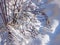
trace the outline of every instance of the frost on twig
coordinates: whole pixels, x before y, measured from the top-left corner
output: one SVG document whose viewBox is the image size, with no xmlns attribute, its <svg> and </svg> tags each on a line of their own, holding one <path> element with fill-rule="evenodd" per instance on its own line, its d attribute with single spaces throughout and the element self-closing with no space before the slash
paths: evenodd
<svg viewBox="0 0 60 45">
<path fill-rule="evenodd" d="M 6 15 L 5 18 L 3 17 L 5 16 L 1 16 L 5 19 L 6 19 L 7 17 L 7 24 L 4 26 L 8 27 L 6 29 L 8 30 L 6 30 L 8 37 L 7 35 L 8 39 L 8 42 L 7 40 L 6 45 L 46 45 L 50 40 L 48 33 L 52 33 L 50 32 L 54 33 L 55 30 L 59 23 L 57 20 L 53 20 L 53 24 L 51 20 L 50 22 L 48 15 L 43 11 L 46 9 L 45 5 L 46 7 L 48 3 L 46 1 L 48 0 L 34 0 L 36 1 L 32 0 L 9 0 L 11 1 L 7 0 L 5 1 L 6 7 L 5 6 L 6 10 L 4 11 L 6 11 Z M 36 44 L 35 41 L 38 41 Z"/>
</svg>

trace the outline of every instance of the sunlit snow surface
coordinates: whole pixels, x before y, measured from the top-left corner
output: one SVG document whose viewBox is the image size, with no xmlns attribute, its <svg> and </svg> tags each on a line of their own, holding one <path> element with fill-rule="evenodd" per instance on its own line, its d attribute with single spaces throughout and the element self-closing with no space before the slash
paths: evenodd
<svg viewBox="0 0 60 45">
<path fill-rule="evenodd" d="M 45 3 L 47 2 L 47 0 L 42 0 L 41 4 L 42 4 L 41 9 L 45 9 L 44 11 L 50 19 L 51 23 L 50 23 L 51 24 L 51 28 L 44 27 L 45 24 L 45 21 L 42 21 L 44 19 L 44 16 L 40 15 L 39 13 L 38 15 L 40 15 L 40 16 L 37 16 L 37 19 L 38 19 L 38 23 L 36 23 L 36 25 L 40 25 L 40 27 L 37 26 L 36 28 L 39 31 L 39 33 L 42 33 L 36 36 L 36 39 L 33 38 L 31 39 L 30 37 L 29 39 L 25 39 L 25 37 L 24 36 L 22 36 L 22 34 L 20 35 L 20 33 L 19 30 L 15 30 L 12 26 L 9 25 L 8 26 L 12 33 L 13 35 L 13 36 L 16 36 L 16 38 L 15 39 L 18 39 L 14 43 L 17 43 L 15 45 L 19 45 L 18 41 L 20 41 L 21 38 L 23 38 L 24 39 L 24 41 L 27 41 L 24 43 L 23 41 L 22 45 L 48 45 L 48 44 L 51 40 L 50 38 L 51 35 L 54 35 L 56 29 L 57 31 L 58 25 L 59 25 L 59 20 L 57 19 L 55 14 L 53 14 L 54 12 L 53 10 L 55 10 L 55 9 L 51 9 L 54 8 L 53 6 L 55 6 L 55 5 L 53 5 L 53 3 L 51 5 L 49 3 L 45 5 Z M 8 33 L 7 32 L 4 32 L 4 33 L 3 32 L 0 34 L 0 45 L 8 45 L 8 44 L 4 44 L 6 40 L 5 39 L 7 39 L 7 35 Z M 35 6 L 34 8 L 36 7 L 36 5 L 38 6 L 37 8 L 40 8 L 39 6 L 40 6 L 39 4 L 40 4 L 39 2 L 37 3 L 37 1 L 36 0 L 35 1 L 34 0 L 32 0 L 34 3 L 32 3 L 32 6 L 34 5 Z M 42 20 L 40 20 L 40 17 L 42 17 Z M 26 0 L 24 0 L 24 3 Z M 26 32 L 27 34 L 30 34 Z M 29 1 L 27 1 L 28 3 Z M 50 6 L 48 6 L 49 4 Z M 52 7 L 51 5 L 53 5 Z M 33 9 L 34 11 L 35 9 Z M 43 29 L 45 29 L 44 31 Z M 51 29 L 50 31 L 49 29 Z M 1 36 L 3 34 L 3 36 Z M 38 0 L 41 1 L 41 0 Z M 27 43 L 27 44 L 24 44 Z M 35 5 L 35 4 L 37 4 Z M 41 21 L 39 22 L 39 21 Z M 43 28 L 41 29 L 41 28 Z M 16 34 L 14 35 L 14 34 Z M 41 34 L 43 34 L 41 35 Z M 50 34 L 52 34 L 50 35 Z M 50 6 L 51 6 L 51 7 Z M 46 8 L 46 9 L 45 8 Z M 52 12 L 53 12 L 53 13 Z M 19 20 L 18 20 L 19 21 Z M 20 27 L 21 28 L 21 27 Z M 40 30 L 39 29 L 40 29 Z M 53 36 L 52 36 L 53 37 Z M 8 42 L 7 42 L 8 43 Z M 11 45 L 11 44 L 10 44 Z M 55 44 L 54 45 L 55 45 Z M 58 45 L 59 45 L 59 44 Z"/>
</svg>

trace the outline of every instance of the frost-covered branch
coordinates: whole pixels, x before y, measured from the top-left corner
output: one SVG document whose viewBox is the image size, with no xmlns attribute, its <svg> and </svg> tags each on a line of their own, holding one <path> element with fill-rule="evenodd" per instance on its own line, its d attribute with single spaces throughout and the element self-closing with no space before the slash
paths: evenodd
<svg viewBox="0 0 60 45">
<path fill-rule="evenodd" d="M 34 0 L 36 1 L 32 0 L 11 0 L 9 1 L 5 1 L 7 2 L 3 4 L 6 4 L 6 7 L 4 8 L 8 9 L 4 11 L 7 11 L 6 14 L 7 12 L 6 16 L 6 18 L 4 14 L 1 16 L 5 19 L 3 20 L 6 21 L 5 18 L 9 19 L 8 20 L 6 27 L 8 27 L 6 29 L 8 30 L 6 30 L 8 37 L 7 35 L 8 39 L 8 40 L 6 44 L 8 43 L 8 45 L 47 45 L 47 44 L 50 40 L 49 33 L 54 33 L 57 26 L 58 26 L 59 22 L 57 20 L 53 20 L 53 24 L 52 22 L 49 18 L 47 14 L 45 13 L 45 9 L 48 8 L 44 6 L 47 6 L 48 2 L 47 4 L 46 0 Z M 34 42 L 37 41 L 38 41 L 38 44 Z"/>
</svg>

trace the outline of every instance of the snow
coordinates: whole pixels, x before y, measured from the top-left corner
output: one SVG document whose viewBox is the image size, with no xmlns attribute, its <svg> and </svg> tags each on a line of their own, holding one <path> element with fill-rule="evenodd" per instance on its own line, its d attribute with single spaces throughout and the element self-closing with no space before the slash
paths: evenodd
<svg viewBox="0 0 60 45">
<path fill-rule="evenodd" d="M 50 20 L 50 25 L 51 25 L 51 28 L 45 27 L 44 24 L 46 23 L 46 21 L 42 19 L 45 19 L 45 17 L 41 15 L 40 14 L 37 17 L 34 18 L 35 14 L 32 13 L 31 12 L 27 12 L 30 17 L 30 19 L 29 19 L 29 17 L 27 18 L 27 21 L 26 20 L 24 20 L 25 22 L 23 22 L 23 20 L 21 20 L 21 22 L 20 22 L 20 20 L 18 20 L 19 26 L 15 25 L 17 28 L 15 28 L 13 26 L 9 25 L 7 26 L 12 34 L 13 36 L 13 38 L 11 38 L 15 40 L 15 42 L 14 42 L 17 45 L 21 44 L 19 42 L 20 40 L 23 40 L 21 41 L 22 42 L 22 45 L 40 45 L 41 44 L 41 45 L 47 45 L 48 42 L 50 41 L 50 35 L 48 33 L 51 33 L 54 34 L 55 30 L 56 30 L 59 24 L 59 21 L 55 19 Z M 42 3 L 43 5 L 41 6 L 41 8 L 46 8 L 46 5 L 45 4 L 47 2 L 47 0 L 39 0 L 38 1 L 36 0 L 34 1 L 34 0 L 32 0 L 32 4 L 31 4 L 32 7 L 31 8 L 33 7 L 33 10 L 35 10 L 36 9 L 37 5 L 40 5 L 40 3 Z M 0 42 L 2 41 L 2 42 L 7 40 L 8 33 L 6 32 L 3 33 L 3 37 L 2 37 L 3 38 L 3 41 L 2 40 L 0 35 Z M 53 15 L 51 14 L 52 13 L 52 10 L 48 10 L 48 9 L 51 9 L 49 8 L 47 9 L 47 11 L 45 12 L 47 14 L 47 16 L 49 16 L 49 18 L 51 17 L 49 15 Z M 33 31 L 31 32 L 32 34 L 30 35 L 30 33 L 28 32 L 29 31 L 33 30 L 32 27 L 35 28 L 36 30 Z M 8 4 L 12 5 L 12 3 L 14 3 L 14 1 L 11 2 L 11 3 Z M 30 37 L 32 35 L 35 36 L 35 38 Z M 30 1 L 24 0 L 25 3 L 26 1 L 29 2 Z M 23 25 L 20 25 L 20 23 L 22 23 L 23 22 Z M 39 34 L 38 35 L 34 35 L 37 34 L 39 32 Z M 0 23 L 1 23 L 1 19 L 0 19 Z M 8 45 L 6 43 L 4 45 Z M 23 29 L 25 32 L 22 31 Z M 41 32 L 40 30 L 42 30 L 42 33 Z M 32 19 L 32 21 L 29 20 Z M 28 24 L 28 27 L 26 25 Z M 2 45 L 1 42 L 0 45 Z M 25 30 L 27 29 L 28 31 Z M 40 6 L 38 6 L 39 8 Z M 48 8 L 49 6 L 47 6 Z M 35 19 L 35 20 L 33 20 L 33 19 Z M 35 23 L 34 21 L 36 21 Z M 36 31 L 35 33 L 34 31 Z M 23 32 L 23 34 L 21 32 Z M 10 12 L 13 13 L 13 12 Z M 43 29 L 40 29 L 43 28 Z M 44 33 L 44 34 L 41 34 Z M 41 1 L 43 1 L 41 2 Z M 39 2 L 37 3 L 37 2 Z M 43 17 L 41 18 L 41 17 Z M 47 32 L 49 32 L 47 33 Z M 25 34 L 23 35 L 23 34 Z M 35 39 L 35 38 L 37 38 Z M 51 7 L 52 8 L 52 7 Z M 44 12 L 44 11 L 43 11 Z M 24 15 L 23 15 L 24 16 Z M 1 18 L 1 17 L 0 17 Z M 25 18 L 24 18 L 25 19 Z M 41 21 L 42 20 L 42 21 Z M 30 21 L 30 22 L 29 21 Z M 33 27 L 34 26 L 34 27 Z M 37 30 L 37 31 L 36 30 Z M 21 32 L 20 32 L 21 31 Z M 23 39 L 22 38 L 23 38 Z M 23 42 L 22 41 L 23 41 Z"/>
<path fill-rule="evenodd" d="M 52 23 L 54 23 L 50 26 L 52 26 L 51 31 L 51 33 L 54 33 L 56 29 L 59 24 L 59 21 L 57 20 L 53 20 Z"/>
</svg>

